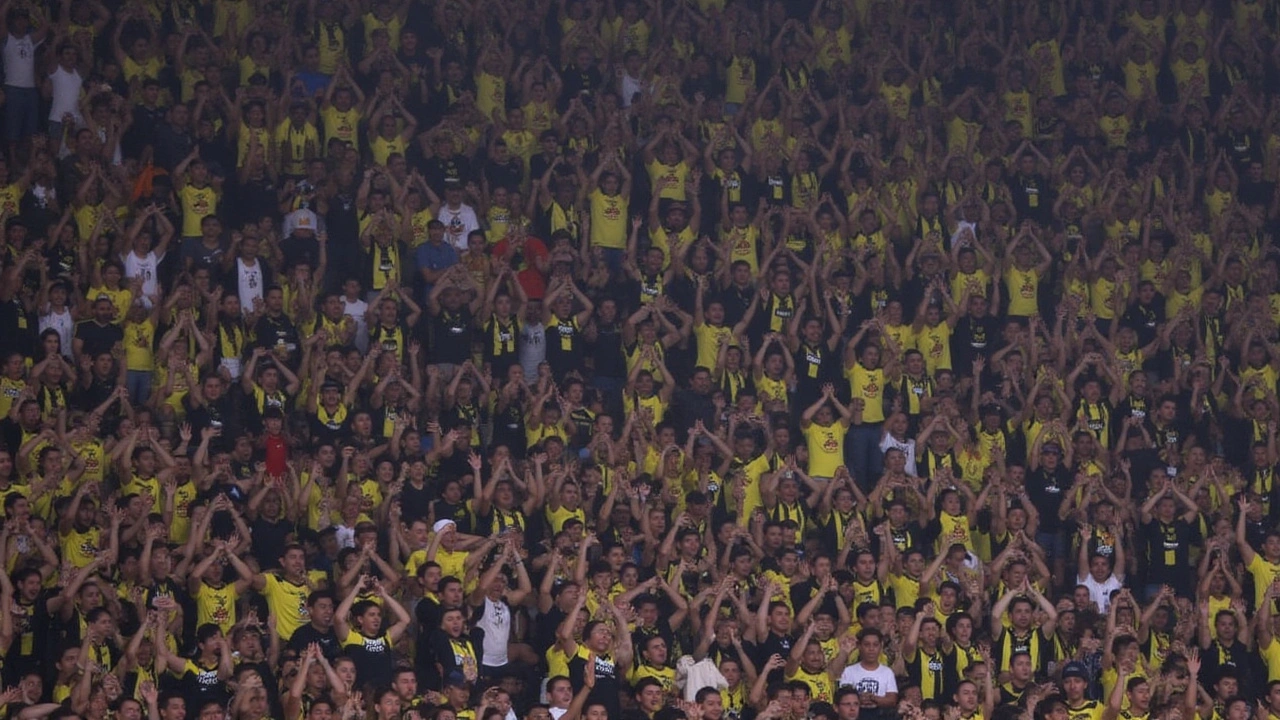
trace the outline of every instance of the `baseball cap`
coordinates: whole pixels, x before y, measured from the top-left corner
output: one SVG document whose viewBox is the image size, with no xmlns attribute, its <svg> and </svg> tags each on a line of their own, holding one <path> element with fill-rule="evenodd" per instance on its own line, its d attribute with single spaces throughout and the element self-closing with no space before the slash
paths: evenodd
<svg viewBox="0 0 1280 720">
<path fill-rule="evenodd" d="M 1045 443 L 1041 448 L 1041 453 L 1052 453 L 1062 455 L 1062 450 L 1059 444 L 1055 442 L 1051 442 L 1049 443 Z"/>
<path fill-rule="evenodd" d="M 1078 678 L 1087 681 L 1090 679 L 1088 670 L 1084 664 L 1079 662 L 1070 662 L 1065 665 L 1062 674 L 1062 679 L 1065 680 L 1069 678 Z"/>
<path fill-rule="evenodd" d="M 300 209 L 294 213 L 294 229 L 316 230 L 317 218 L 314 212 L 308 209 Z"/>
<path fill-rule="evenodd" d="M 444 685 L 447 687 L 467 687 L 471 684 L 462 673 L 454 671 L 448 674 L 444 681 Z"/>
</svg>

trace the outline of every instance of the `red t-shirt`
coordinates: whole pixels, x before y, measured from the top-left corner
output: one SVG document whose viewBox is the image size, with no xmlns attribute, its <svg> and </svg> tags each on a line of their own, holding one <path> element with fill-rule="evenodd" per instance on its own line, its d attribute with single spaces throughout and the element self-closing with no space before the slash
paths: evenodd
<svg viewBox="0 0 1280 720">
<path fill-rule="evenodd" d="M 282 435 L 267 434 L 265 438 L 265 461 L 267 475 L 275 477 L 283 477 L 287 471 L 288 450 Z"/>
<path fill-rule="evenodd" d="M 523 246 L 515 251 L 510 259 L 511 266 L 516 272 L 516 278 L 529 299 L 542 300 L 547 286 L 545 276 L 537 267 L 538 261 L 548 258 L 549 254 L 547 247 L 541 240 L 530 236 L 525 238 Z M 493 246 L 491 251 L 495 259 L 500 259 L 506 255 L 509 241 L 505 239 Z"/>
</svg>

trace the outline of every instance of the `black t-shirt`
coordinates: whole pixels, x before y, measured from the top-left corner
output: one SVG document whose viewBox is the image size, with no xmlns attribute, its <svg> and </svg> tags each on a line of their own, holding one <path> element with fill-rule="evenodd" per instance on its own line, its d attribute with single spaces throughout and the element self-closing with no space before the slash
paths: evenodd
<svg viewBox="0 0 1280 720">
<path fill-rule="evenodd" d="M 511 191 L 517 191 L 522 183 L 524 174 L 523 164 L 517 157 L 510 157 L 506 163 L 501 163 L 491 160 L 485 164 L 484 175 L 489 184 L 491 189 L 501 187 Z"/>
<path fill-rule="evenodd" d="M 626 360 L 622 350 L 622 340 L 621 325 L 617 323 L 604 323 L 597 320 L 595 326 L 596 332 L 594 341 L 589 343 L 590 351 L 595 359 L 595 375 L 599 377 L 622 378 L 627 376 Z"/>
<path fill-rule="evenodd" d="M 95 320 L 86 320 L 77 324 L 75 331 L 75 338 L 83 342 L 82 354 L 92 357 L 104 352 L 110 352 L 116 343 L 123 342 L 123 331 L 121 327 L 113 323 L 101 325 Z"/>
<path fill-rule="evenodd" d="M 1063 525 L 1057 514 L 1063 498 L 1072 486 L 1072 474 L 1060 463 L 1052 472 L 1043 466 L 1026 475 L 1026 488 L 1028 496 L 1040 515 L 1040 529 L 1047 532 L 1057 532 Z"/>
<path fill-rule="evenodd" d="M 984 315 L 975 319 L 971 314 L 967 314 L 957 322 L 953 331 L 951 341 L 952 365 L 958 372 L 963 373 L 972 366 L 972 361 L 978 357 L 989 358 L 996 348 L 996 343 L 1000 340 L 999 321 L 990 315 Z"/>
<path fill-rule="evenodd" d="M 627 670 L 618 668 L 613 658 L 596 655 L 594 671 L 595 675 L 595 683 L 588 695 L 588 703 L 599 703 L 608 709 L 608 717 L 620 717 L 619 691 L 622 677 Z M 585 667 L 587 660 L 579 654 L 569 659 L 569 673 L 571 685 L 575 693 L 584 686 Z"/>
<path fill-rule="evenodd" d="M 86 411 L 91 411 L 101 405 L 117 388 L 117 377 L 113 375 L 106 378 L 91 377 L 88 387 L 80 387 L 74 395 L 73 404 L 76 408 Z M 107 415 L 111 415 L 110 409 Z"/>
<path fill-rule="evenodd" d="M 204 427 L 211 427 L 222 430 L 223 444 L 227 444 L 226 439 L 238 437 L 240 425 L 235 403 L 229 395 L 225 394 L 219 398 L 197 407 L 192 407 L 190 395 L 183 399 L 183 404 L 187 411 L 187 420 L 196 436 Z"/>
<path fill-rule="evenodd" d="M 282 314 L 278 317 L 264 315 L 259 319 L 255 327 L 256 346 L 273 350 L 278 347 L 283 347 L 287 350 L 291 368 L 299 350 L 299 337 L 297 329 L 292 321 L 286 315 Z M 279 360 L 281 356 L 277 355 L 275 359 Z"/>
<path fill-rule="evenodd" d="M 564 68 L 562 75 L 561 111 L 567 107 L 570 100 L 582 93 L 589 95 L 601 86 L 603 82 L 603 78 L 599 70 L 594 66 L 589 66 L 585 68 L 578 68 L 574 64 Z M 590 106 L 591 100 L 588 96 L 583 100 Z"/>
<path fill-rule="evenodd" d="M 455 180 L 462 185 L 470 180 L 471 172 L 470 163 L 468 159 L 457 155 L 447 158 L 436 156 L 427 159 L 424 163 L 423 175 L 430 186 L 437 194 L 443 194 L 446 180 Z"/>
<path fill-rule="evenodd" d="M 1183 593 L 1190 588 L 1194 574 L 1191 570 L 1190 553 L 1192 545 L 1201 541 L 1200 527 L 1176 517 L 1172 522 L 1167 524 L 1155 519 L 1142 525 L 1141 532 L 1147 563 L 1147 584 L 1167 584 Z"/>
<path fill-rule="evenodd" d="M 755 658 L 757 667 L 762 669 L 772 655 L 779 654 L 785 659 L 789 657 L 795 640 L 792 635 L 779 635 L 770 631 L 766 639 L 755 646 Z M 770 683 L 783 681 L 784 670 L 780 668 L 770 673 Z"/>
<path fill-rule="evenodd" d="M 549 612 L 539 617 L 535 638 L 537 652 L 542 655 L 556 643 L 556 631 L 567 616 L 567 614 L 557 606 L 553 605 Z"/>
<path fill-rule="evenodd" d="M 427 345 L 429 349 L 431 362 L 442 363 L 461 364 L 470 357 L 474 323 L 469 309 L 464 306 L 452 311 L 442 307 L 439 313 L 432 315 L 429 322 L 429 336 Z"/>
<path fill-rule="evenodd" d="M 328 632 L 322 632 L 309 623 L 297 629 L 289 641 L 288 647 L 295 650 L 301 655 L 313 643 L 318 644 L 325 657 L 331 660 L 335 659 L 340 653 L 340 645 L 332 627 Z M 255 535 L 258 529 L 254 527 Z M 262 558 L 262 555 L 255 555 Z"/>
<path fill-rule="evenodd" d="M 420 488 L 415 487 L 412 482 L 405 482 L 400 495 L 401 515 L 404 523 L 409 523 L 417 519 L 426 519 L 430 512 L 430 502 L 435 495 L 431 487 L 425 484 Z"/>
<path fill-rule="evenodd" d="M 475 662 L 477 671 L 481 656 L 480 651 L 482 644 L 465 635 L 460 638 L 452 639 L 442 631 L 438 631 L 431 636 L 430 645 L 432 662 L 440 666 L 440 680 L 442 681 L 454 672 L 463 673 L 463 663 L 467 661 L 468 656 Z M 472 632 L 483 633 L 477 629 Z"/>
<path fill-rule="evenodd" d="M 356 687 L 377 687 L 389 685 L 394 671 L 394 657 L 390 637 L 385 631 L 371 638 L 353 629 L 342 642 L 342 652 L 353 659 L 357 672 Z"/>
<path fill-rule="evenodd" d="M 1015 174 L 1009 181 L 1010 196 L 1018 213 L 1018 217 L 1034 219 L 1043 223 L 1047 220 L 1053 203 L 1052 198 L 1053 193 L 1048 179 L 1038 174 L 1027 175 Z"/>
<path fill-rule="evenodd" d="M 264 571 L 278 569 L 280 565 L 278 557 L 280 548 L 286 547 L 289 535 L 295 531 L 295 527 L 286 521 L 273 521 L 260 517 L 251 524 L 252 554 L 260 560 L 261 569 Z"/>
<path fill-rule="evenodd" d="M 758 293 L 757 287 L 750 285 L 740 288 L 732 284 L 719 294 L 718 299 L 724 307 L 724 321 L 727 326 L 731 327 L 740 322 L 753 299 Z"/>
</svg>

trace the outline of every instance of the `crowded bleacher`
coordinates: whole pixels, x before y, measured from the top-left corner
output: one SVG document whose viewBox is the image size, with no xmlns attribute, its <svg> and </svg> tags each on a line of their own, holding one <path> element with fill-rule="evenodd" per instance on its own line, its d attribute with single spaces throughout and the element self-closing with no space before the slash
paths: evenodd
<svg viewBox="0 0 1280 720">
<path fill-rule="evenodd" d="M 0 719 L 70 720 L 1280 720 L 1280 0 L 4 0 L 0 5 L 0 504 Z"/>
</svg>

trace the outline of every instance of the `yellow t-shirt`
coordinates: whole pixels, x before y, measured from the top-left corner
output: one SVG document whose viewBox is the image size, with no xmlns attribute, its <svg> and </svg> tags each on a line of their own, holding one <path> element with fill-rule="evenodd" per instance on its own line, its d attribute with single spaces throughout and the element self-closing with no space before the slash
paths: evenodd
<svg viewBox="0 0 1280 720">
<path fill-rule="evenodd" d="M 0 208 L 7 216 L 16 216 L 20 210 L 19 204 L 24 193 L 18 183 L 10 183 L 0 187 Z M 81 233 L 82 239 L 87 239 L 88 234 Z"/>
<path fill-rule="evenodd" d="M 203 581 L 194 597 L 197 603 L 198 617 L 198 624 L 210 623 L 218 625 L 224 633 L 229 633 L 237 621 L 236 604 L 238 597 L 234 583 L 229 583 L 221 587 L 216 588 Z"/>
<path fill-rule="evenodd" d="M 393 154 L 403 155 L 407 148 L 407 143 L 401 135 L 397 134 L 388 139 L 379 134 L 372 134 L 370 142 L 370 148 L 374 163 L 380 166 L 386 166 L 389 157 Z"/>
<path fill-rule="evenodd" d="M 730 259 L 731 264 L 740 261 L 747 262 L 753 274 L 759 271 L 759 254 L 760 236 L 759 229 L 753 224 L 742 228 L 733 228 L 727 231 L 722 230 L 722 235 L 728 239 Z"/>
<path fill-rule="evenodd" d="M 1008 314 L 1013 316 L 1028 317 L 1038 313 L 1037 303 L 1039 278 L 1034 269 L 1028 270 L 1021 270 L 1013 265 L 1006 269 L 1004 277 L 1009 299 Z"/>
<path fill-rule="evenodd" d="M 1255 590 L 1255 608 L 1261 607 L 1268 587 L 1280 576 L 1280 565 L 1266 561 L 1260 553 L 1256 553 L 1246 568 L 1253 578 Z"/>
<path fill-rule="evenodd" d="M 809 461 L 808 475 L 818 478 L 830 478 L 835 476 L 837 468 L 844 464 L 843 444 L 847 428 L 842 422 L 837 421 L 825 426 L 813 423 L 803 430 L 807 442 Z"/>
<path fill-rule="evenodd" d="M 296 630 L 310 622 L 309 610 L 306 601 L 312 590 L 308 584 L 298 585 L 274 573 L 268 573 L 263 576 L 266 582 L 263 592 L 267 600 L 269 608 L 276 618 L 277 632 L 284 641 L 290 639 Z"/>
<path fill-rule="evenodd" d="M 271 75 L 272 69 L 269 63 L 260 65 L 253 59 L 250 54 L 240 58 L 238 62 L 239 70 L 239 82 L 241 86 L 247 86 L 254 75 L 257 74 L 267 78 Z"/>
<path fill-rule="evenodd" d="M 332 139 L 337 138 L 353 147 L 358 148 L 358 137 L 357 132 L 361 118 L 361 112 L 354 107 L 342 112 L 333 106 L 322 109 L 321 116 L 325 144 L 321 152 L 327 151 L 328 144 Z"/>
<path fill-rule="evenodd" d="M 865 402 L 862 411 L 862 419 L 864 423 L 877 423 L 885 421 L 883 403 L 885 384 L 885 375 L 883 369 L 868 370 L 858 361 L 851 367 L 845 369 L 845 375 L 850 383 L 851 399 L 861 399 Z"/>
<path fill-rule="evenodd" d="M 174 508 L 169 530 L 169 537 L 171 542 L 184 543 L 189 539 L 191 522 L 190 517 L 190 504 L 195 501 L 198 495 L 198 489 L 194 483 L 189 480 L 176 487 L 174 495 Z"/>
<path fill-rule="evenodd" d="M 201 237 L 201 222 L 204 217 L 217 213 L 219 197 L 217 191 L 211 186 L 198 188 L 191 184 L 187 184 L 179 192 L 179 198 L 182 205 L 182 234 L 186 237 Z"/>
<path fill-rule="evenodd" d="M 414 213 L 410 218 L 410 224 L 412 237 L 405 239 L 411 249 L 415 248 L 423 244 L 428 239 L 428 225 L 435 217 L 430 208 L 425 208 Z"/>
<path fill-rule="evenodd" d="M 289 158 L 282 163 L 284 173 L 288 175 L 303 175 L 306 170 L 306 161 L 308 157 L 308 145 L 310 145 L 311 155 L 318 156 L 320 152 L 319 132 L 311 122 L 305 122 L 301 128 L 295 127 L 291 120 L 286 119 L 280 123 L 274 134 L 273 141 L 278 148 L 287 143 Z"/>
<path fill-rule="evenodd" d="M 61 538 L 62 555 L 63 561 L 69 563 L 76 569 L 83 568 L 94 560 L 101 546 L 101 532 L 99 528 L 93 527 L 82 533 L 73 529 Z"/>
<path fill-rule="evenodd" d="M 682 160 L 673 165 L 667 165 L 655 160 L 647 165 L 647 170 L 653 185 L 653 190 L 657 192 L 661 198 L 683 202 L 686 198 L 686 183 L 690 170 L 688 165 Z M 666 185 L 660 187 L 659 182 L 666 181 Z"/>
<path fill-rule="evenodd" d="M 739 56 L 735 55 L 731 59 L 726 72 L 726 86 L 725 103 L 740 104 L 744 103 L 749 89 L 754 89 L 756 82 L 757 66 L 755 60 L 749 56 Z"/>
<path fill-rule="evenodd" d="M 607 195 L 596 187 L 588 197 L 591 213 L 590 241 L 593 246 L 611 249 L 625 249 L 628 236 L 628 200 L 620 195 Z"/>
<path fill-rule="evenodd" d="M 934 374 L 939 370 L 948 370 L 952 369 L 950 348 L 951 328 L 946 322 L 940 322 L 935 326 L 925 325 L 916 335 L 916 345 L 924 355 L 927 369 L 930 374 Z"/>
<path fill-rule="evenodd" d="M 737 346 L 738 344 L 731 328 L 723 325 L 715 326 L 703 323 L 694 326 L 693 332 L 697 345 L 696 366 L 704 367 L 710 370 L 715 370 L 719 348 L 719 338 L 724 337 L 728 338 L 730 346 Z"/>
<path fill-rule="evenodd" d="M 477 108 L 481 113 L 486 121 L 492 121 L 494 110 L 500 110 L 505 112 L 506 96 L 506 81 L 504 77 L 487 73 L 488 72 L 480 71 L 475 74 L 476 96 L 475 103 Z"/>
<path fill-rule="evenodd" d="M 400 47 L 400 40 L 402 21 L 398 15 L 392 14 L 390 18 L 384 20 L 378 17 L 372 12 L 367 12 L 361 18 L 364 31 L 365 45 L 365 52 L 368 53 L 374 46 L 373 35 L 376 30 L 386 30 L 388 35 L 388 45 L 392 51 L 398 51 Z"/>
<path fill-rule="evenodd" d="M 243 167 L 247 161 L 251 148 L 255 145 L 261 146 L 264 152 L 268 149 L 272 133 L 268 127 L 252 127 L 242 122 L 237 135 L 237 168 Z"/>
<path fill-rule="evenodd" d="M 141 496 L 149 496 L 152 500 L 151 513 L 160 513 L 163 508 L 163 495 L 158 477 L 141 478 L 135 471 L 130 477 L 128 481 L 122 484 L 120 489 L 123 494 L 135 494 Z"/>
<path fill-rule="evenodd" d="M 12 380 L 7 377 L 0 377 L 0 417 L 7 417 L 14 403 L 20 395 L 22 390 L 26 387 L 25 381 L 21 379 L 17 380 Z"/>
<path fill-rule="evenodd" d="M 154 368 L 154 358 L 153 347 L 155 331 L 154 323 L 149 318 L 139 323 L 127 322 L 124 328 L 126 360 L 128 371 L 151 372 Z"/>
<path fill-rule="evenodd" d="M 1280 680 L 1280 642 L 1273 636 L 1271 641 L 1267 646 L 1258 648 L 1267 669 L 1267 679 L 1268 683 L 1278 680 Z"/>
<path fill-rule="evenodd" d="M 86 295 L 86 300 L 93 302 L 102 298 L 109 299 L 116 311 L 113 321 L 119 323 L 124 317 L 132 303 L 133 296 L 131 290 L 124 288 L 113 290 L 104 286 L 90 288 Z"/>
</svg>

